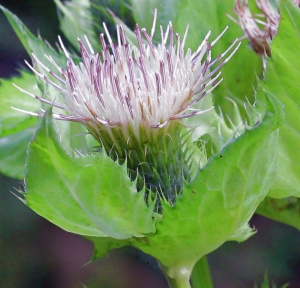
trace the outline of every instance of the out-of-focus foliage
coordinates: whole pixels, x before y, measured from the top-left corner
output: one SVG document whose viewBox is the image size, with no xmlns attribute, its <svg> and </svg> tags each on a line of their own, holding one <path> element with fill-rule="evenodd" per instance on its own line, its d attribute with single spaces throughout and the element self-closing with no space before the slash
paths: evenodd
<svg viewBox="0 0 300 288">
<path fill-rule="evenodd" d="M 254 288 L 279 288 L 277 285 L 273 283 L 270 283 L 267 273 L 265 273 L 264 279 L 262 284 L 258 286 L 256 285 L 255 284 Z M 281 288 L 288 288 L 289 284 L 284 284 L 284 285 L 280 287 Z"/>
<path fill-rule="evenodd" d="M 70 42 L 73 46 L 79 50 L 79 47 L 77 39 L 81 39 L 86 46 L 87 44 L 85 37 L 86 36 L 91 44 L 95 49 L 99 50 L 99 43 L 98 38 L 95 31 L 90 27 L 93 27 L 93 19 L 91 11 L 91 4 L 89 0 L 77 0 L 67 1 L 63 4 L 60 0 L 53 0 L 61 13 L 59 13 L 60 27 L 65 36 Z"/>
<path fill-rule="evenodd" d="M 300 11 L 293 6 L 289 1 L 283 1 L 282 3 L 280 28 L 276 37 L 272 45 L 272 58 L 268 59 L 265 79 L 260 83 L 261 88 L 259 93 L 271 94 L 276 96 L 285 106 L 285 116 L 286 120 L 280 130 L 279 151 L 279 170 L 275 181 L 269 194 L 270 197 L 278 198 L 282 198 L 290 196 L 300 196 L 300 154 L 298 150 L 300 146 L 300 91 L 298 83 L 300 76 L 300 60 L 299 56 L 300 38 Z"/>
<path fill-rule="evenodd" d="M 295 197 L 288 197 L 279 199 L 268 197 L 267 196 L 259 206 L 256 212 L 261 215 L 283 223 L 287 224 L 296 228 L 300 231 L 300 199 Z"/>
<path fill-rule="evenodd" d="M 24 165 L 26 157 L 26 152 L 29 142 L 32 137 L 38 122 L 36 118 L 12 109 L 15 106 L 26 111 L 30 111 L 37 112 L 39 105 L 35 99 L 23 94 L 12 85 L 12 83 L 22 87 L 31 93 L 35 94 L 39 93 L 36 82 L 36 77 L 28 72 L 21 72 L 21 75 L 7 80 L 3 79 L 0 83 L 0 148 L 0 171 L 6 175 L 18 179 L 24 179 Z"/>
</svg>

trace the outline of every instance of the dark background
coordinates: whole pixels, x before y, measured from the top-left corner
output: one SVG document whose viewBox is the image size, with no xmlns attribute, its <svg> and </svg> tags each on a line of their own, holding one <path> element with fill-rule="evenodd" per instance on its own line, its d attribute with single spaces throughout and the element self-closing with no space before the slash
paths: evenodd
<svg viewBox="0 0 300 288">
<path fill-rule="evenodd" d="M 91 243 L 76 235 L 65 232 L 38 216 L 18 200 L 10 191 L 22 187 L 23 183 L 0 175 L 0 288 L 7 288 L 75 288 L 83 286 L 105 288 L 145 288 L 149 287 L 166 288 L 167 284 L 161 272 L 153 259 L 131 248 L 124 248 L 113 251 L 107 256 L 91 264 L 87 264 L 93 253 L 93 247 Z M 266 272 L 270 280 L 280 285 L 289 282 L 291 288 L 300 287 L 300 233 L 295 229 L 282 224 L 276 223 L 260 216 L 254 216 L 251 223 L 259 232 L 249 240 L 241 244 L 228 242 L 209 256 L 215 288 L 249 288 L 262 282 L 263 276 Z M 56 42 L 57 36 L 60 32 L 55 5 L 52 0 L 14 0 L 6 1 L 0 0 L 0 4 L 9 9 L 19 17 L 34 34 L 40 34 L 52 44 Z M 1 11 L 0 14 L 0 77 L 8 78 L 17 74 L 17 69 L 23 66 L 24 61 L 28 56 Z"/>
</svg>

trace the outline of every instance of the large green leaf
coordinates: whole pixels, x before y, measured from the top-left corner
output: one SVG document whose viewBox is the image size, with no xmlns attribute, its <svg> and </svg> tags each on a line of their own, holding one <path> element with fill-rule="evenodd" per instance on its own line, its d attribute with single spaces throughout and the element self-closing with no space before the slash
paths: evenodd
<svg viewBox="0 0 300 288">
<path fill-rule="evenodd" d="M 21 92 L 15 87 L 11 84 L 13 83 L 18 86 L 31 93 L 38 95 L 39 91 L 36 82 L 36 78 L 34 75 L 24 71 L 22 71 L 20 76 L 8 79 L 4 79 L 0 80 L 0 137 L 7 136 L 21 131 L 27 128 L 32 127 L 37 125 L 37 118 L 28 115 L 12 109 L 12 107 L 18 108 L 26 111 L 37 112 L 39 108 L 39 102 L 35 99 Z"/>
<path fill-rule="evenodd" d="M 153 207 L 147 207 L 144 200 L 144 192 L 136 193 L 136 183 L 131 181 L 127 173 L 126 164 L 120 166 L 103 153 L 96 155 L 82 156 L 78 157 L 69 155 L 62 147 L 55 129 L 51 112 L 45 114 L 41 126 L 29 147 L 26 169 L 26 203 L 34 211 L 65 230 L 82 235 L 97 237 L 111 237 L 119 239 L 126 239 L 134 236 L 141 237 L 146 233 L 154 233 L 155 225 L 152 215 Z"/>
<path fill-rule="evenodd" d="M 164 203 L 162 220 L 157 223 L 157 233 L 146 240 L 142 239 L 137 239 L 134 245 L 157 258 L 166 266 L 173 269 L 184 267 L 189 270 L 196 261 L 204 255 L 214 250 L 232 237 L 238 240 L 245 239 L 245 233 L 249 234 L 249 229 L 245 226 L 255 211 L 260 202 L 265 198 L 274 179 L 277 168 L 277 152 L 278 128 L 283 119 L 283 112 L 282 105 L 274 96 L 267 100 L 268 105 L 266 114 L 260 125 L 251 130 L 247 130 L 244 134 L 229 144 L 209 161 L 189 184 L 185 184 L 182 197 L 178 198 L 174 208 Z"/>
<path fill-rule="evenodd" d="M 269 196 L 277 198 L 282 198 L 290 196 L 300 196 L 300 153 L 298 153 L 300 146 L 300 90 L 299 86 L 300 70 L 300 60 L 299 56 L 300 46 L 300 12 L 298 8 L 294 7 L 290 1 L 282 1 L 281 16 L 282 18 L 279 31 L 272 46 L 272 58 L 268 60 L 267 67 L 266 78 L 261 84 L 261 88 L 260 93 L 271 93 L 280 99 L 285 107 L 286 119 L 283 125 L 280 129 L 279 148 L 279 168 L 278 175 L 270 191 Z"/>
<path fill-rule="evenodd" d="M 29 142 L 33 136 L 35 131 L 35 127 L 31 127 L 24 130 L 20 132 L 4 137 L 0 138 L 0 172 L 10 177 L 22 180 L 24 177 L 25 163 L 26 155 L 26 151 L 28 147 Z"/>
</svg>

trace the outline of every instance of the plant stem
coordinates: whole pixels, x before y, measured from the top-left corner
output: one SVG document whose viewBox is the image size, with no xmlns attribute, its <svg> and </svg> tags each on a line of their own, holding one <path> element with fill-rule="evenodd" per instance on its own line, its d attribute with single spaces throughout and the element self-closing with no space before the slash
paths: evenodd
<svg viewBox="0 0 300 288">
<path fill-rule="evenodd" d="M 206 256 L 203 256 L 196 264 L 193 269 L 192 275 L 191 278 L 192 287 L 195 288 L 213 288 L 213 285 L 211 277 L 209 265 Z"/>
<path fill-rule="evenodd" d="M 189 283 L 191 272 L 191 270 L 183 268 L 181 269 L 171 268 L 171 269 L 164 266 L 159 262 L 158 261 L 159 266 L 162 270 L 168 282 L 170 288 L 191 288 L 190 281 Z"/>
<path fill-rule="evenodd" d="M 178 276 L 180 277 L 172 278 L 166 275 L 168 283 L 170 288 L 191 288 L 191 286 L 189 281 L 190 280 L 185 278 Z"/>
<path fill-rule="evenodd" d="M 210 273 L 209 265 L 206 256 L 204 256 L 194 265 L 186 265 L 171 267 L 166 267 L 159 262 L 158 263 L 160 267 L 165 275 L 168 282 L 170 288 L 213 288 L 213 285 Z M 191 277 L 191 282 L 190 280 Z"/>
</svg>

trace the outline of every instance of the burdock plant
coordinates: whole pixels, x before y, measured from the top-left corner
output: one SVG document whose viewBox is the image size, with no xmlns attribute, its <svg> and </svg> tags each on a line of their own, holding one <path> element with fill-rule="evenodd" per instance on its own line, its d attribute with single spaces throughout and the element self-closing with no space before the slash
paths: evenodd
<svg viewBox="0 0 300 288">
<path fill-rule="evenodd" d="M 228 240 L 244 241 L 254 234 L 248 223 L 258 206 L 266 197 L 276 176 L 279 128 L 283 121 L 283 104 L 271 93 L 263 93 L 260 87 L 259 101 L 254 104 L 246 100 L 239 106 L 230 98 L 231 112 L 225 117 L 213 103 L 212 92 L 221 90 L 221 69 L 237 55 L 240 44 L 237 39 L 228 44 L 222 53 L 213 56 L 215 47 L 226 33 L 227 27 L 213 42 L 208 32 L 197 49 L 186 48 L 188 25 L 183 35 L 177 34 L 171 22 L 164 28 L 156 29 L 156 12 L 150 32 L 136 24 L 134 33 L 125 34 L 127 29 L 124 25 L 117 25 L 116 43 L 104 24 L 100 38 L 101 48 L 93 46 L 87 36 L 78 35 L 79 58 L 72 50 L 68 50 L 59 37 L 59 52 L 55 51 L 33 36 L 19 20 L 6 9 L 2 8 L 26 47 L 31 52 L 33 64 L 25 63 L 35 73 L 40 94 L 17 83 L 19 91 L 33 98 L 32 107 L 19 105 L 17 100 L 13 106 L 21 115 L 40 116 L 41 120 L 28 148 L 25 173 L 25 191 L 21 200 L 37 213 L 67 231 L 81 235 L 94 242 L 95 248 L 94 260 L 104 255 L 110 250 L 127 245 L 133 246 L 155 257 L 167 277 L 170 287 L 191 287 L 190 279 L 193 268 L 198 260 L 205 262 L 205 256 Z M 261 33 L 259 52 L 264 57 L 265 65 L 269 54 L 271 38 Z M 211 287 L 207 268 L 200 272 L 207 281 L 202 282 L 203 287 Z M 241 23 L 241 3 L 237 0 L 236 12 Z M 257 51 L 254 45 L 255 35 L 250 33 L 250 45 Z M 193 281 L 193 287 L 200 287 L 199 283 Z M 42 104 L 38 108 L 35 98 Z M 249 32 L 245 24 L 242 29 Z"/>
</svg>

